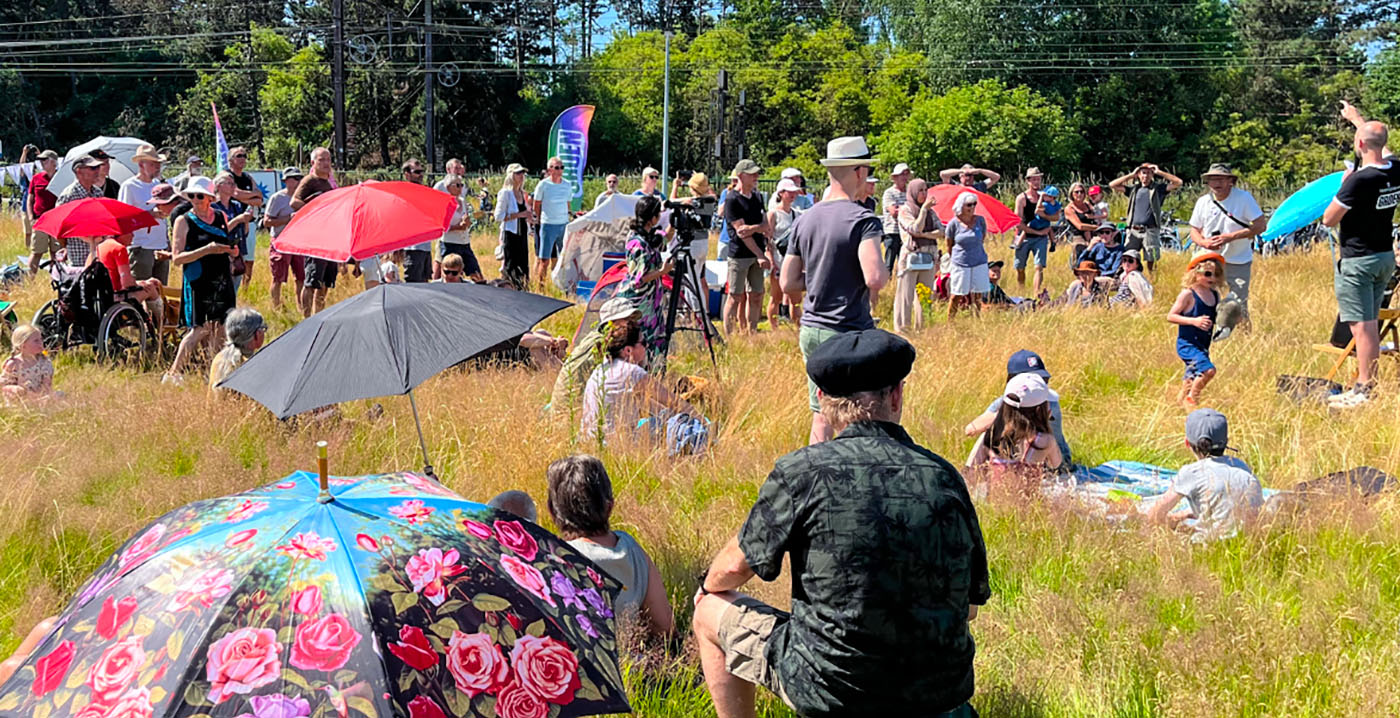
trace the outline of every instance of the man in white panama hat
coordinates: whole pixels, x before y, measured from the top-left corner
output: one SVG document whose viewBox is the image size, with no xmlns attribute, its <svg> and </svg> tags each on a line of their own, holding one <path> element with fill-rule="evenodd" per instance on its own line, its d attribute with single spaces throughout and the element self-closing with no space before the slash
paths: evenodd
<svg viewBox="0 0 1400 718">
<path fill-rule="evenodd" d="M 856 202 L 875 161 L 863 137 L 841 137 L 828 142 L 826 158 L 820 161 L 828 170 L 829 194 L 825 199 L 794 221 L 788 248 L 780 274 L 782 290 L 790 295 L 806 291 L 798 343 L 805 360 L 820 344 L 842 333 L 874 329 L 869 296 L 888 284 L 889 272 L 881 255 L 883 227 L 879 218 Z M 824 442 L 832 436 L 831 427 L 820 413 L 815 385 L 809 379 L 809 405 L 813 413 L 808 443 Z"/>
<path fill-rule="evenodd" d="M 138 230 L 132 234 L 129 252 L 131 272 L 135 280 L 159 279 L 162 285 L 168 285 L 170 262 L 167 223 L 164 217 L 152 211 L 157 220 L 158 225 Z M 161 177 L 162 166 L 167 160 L 167 156 L 158 153 L 152 144 L 140 144 L 131 158 L 138 164 L 138 173 L 121 184 L 118 195 L 118 201 L 149 211 L 151 207 L 152 192 L 156 186 L 165 182 Z"/>
</svg>

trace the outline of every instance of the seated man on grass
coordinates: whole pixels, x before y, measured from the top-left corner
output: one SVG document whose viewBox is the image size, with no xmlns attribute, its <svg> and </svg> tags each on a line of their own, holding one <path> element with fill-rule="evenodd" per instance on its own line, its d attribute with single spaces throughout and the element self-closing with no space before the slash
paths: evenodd
<svg viewBox="0 0 1400 718">
<path fill-rule="evenodd" d="M 693 624 L 706 681 L 719 718 L 754 717 L 757 684 L 766 687 L 802 716 L 914 716 L 932 718 L 976 716 L 968 701 L 974 693 L 973 642 L 968 625 L 990 596 L 986 551 L 974 507 L 962 478 L 950 463 L 914 442 L 899 424 L 904 403 L 904 380 L 912 368 L 916 350 L 906 341 L 881 329 L 839 333 L 811 351 L 806 371 L 817 386 L 820 409 L 836 432 L 835 438 L 793 452 L 777 460 L 743 526 L 714 559 L 696 594 Z M 755 575 L 769 582 L 778 578 L 786 555 L 792 563 L 791 614 L 737 592 Z"/>
<path fill-rule="evenodd" d="M 1228 423 L 1226 417 L 1214 409 L 1200 408 L 1192 412 L 1186 419 L 1186 443 L 1198 460 L 1182 467 L 1172 482 L 1171 488 L 1153 504 L 1148 514 L 1149 522 L 1177 526 L 1189 519 L 1194 519 L 1192 541 L 1209 541 L 1234 536 L 1243 522 L 1253 517 L 1263 504 L 1262 487 L 1247 464 L 1238 458 L 1224 455 L 1228 440 Z M 1172 512 L 1182 498 L 1188 499 L 1189 509 L 1183 512 Z"/>
</svg>

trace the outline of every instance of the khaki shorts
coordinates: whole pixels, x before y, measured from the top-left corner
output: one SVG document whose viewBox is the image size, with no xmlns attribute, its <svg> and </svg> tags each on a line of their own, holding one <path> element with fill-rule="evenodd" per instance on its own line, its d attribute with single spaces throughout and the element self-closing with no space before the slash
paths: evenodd
<svg viewBox="0 0 1400 718">
<path fill-rule="evenodd" d="M 764 271 L 758 264 L 757 258 L 747 258 L 741 259 L 729 258 L 727 265 L 727 279 L 730 295 L 734 296 L 751 293 L 762 294 L 766 293 Z"/>
<path fill-rule="evenodd" d="M 721 617 L 717 632 L 718 642 L 724 653 L 727 671 L 732 675 L 753 684 L 766 687 L 792 708 L 792 705 L 766 656 L 767 647 L 775 628 L 791 619 L 789 614 L 748 596 L 741 596 L 726 608 Z"/>
<path fill-rule="evenodd" d="M 29 248 L 31 255 L 53 254 L 64 246 L 54 238 L 43 232 L 34 230 L 29 238 Z"/>
</svg>

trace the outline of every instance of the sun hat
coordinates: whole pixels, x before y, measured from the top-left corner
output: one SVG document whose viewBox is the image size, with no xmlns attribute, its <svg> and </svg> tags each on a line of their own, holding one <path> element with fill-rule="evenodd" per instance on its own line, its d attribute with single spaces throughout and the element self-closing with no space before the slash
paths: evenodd
<svg viewBox="0 0 1400 718">
<path fill-rule="evenodd" d="M 734 168 L 734 175 L 755 174 L 759 174 L 761 170 L 760 166 L 751 159 L 745 158 L 738 161 Z"/>
<path fill-rule="evenodd" d="M 518 163 L 512 163 L 506 168 L 505 175 L 512 175 L 518 173 L 527 172 L 527 169 L 522 165 Z"/>
<path fill-rule="evenodd" d="M 138 146 L 132 157 L 133 161 L 152 161 L 160 163 L 165 163 L 168 159 L 167 155 L 158 154 L 156 148 L 152 145 L 148 143 L 143 143 Z"/>
<path fill-rule="evenodd" d="M 910 171 L 910 167 L 905 163 L 897 163 L 891 172 L 891 177 L 900 175 Z"/>
<path fill-rule="evenodd" d="M 779 181 L 775 189 L 775 193 L 780 193 L 786 191 L 799 192 L 800 188 L 790 178 L 786 178 Z"/>
<path fill-rule="evenodd" d="M 1031 167 L 1026 171 L 1025 176 L 1026 178 L 1035 177 L 1042 177 L 1043 175 L 1041 171 L 1038 167 Z"/>
<path fill-rule="evenodd" d="M 710 187 L 707 176 L 703 173 L 699 172 L 694 172 L 686 184 L 694 191 L 702 194 L 708 191 Z"/>
<path fill-rule="evenodd" d="M 868 166 L 873 163 L 873 156 L 863 136 L 847 136 L 834 139 L 828 143 L 826 157 L 820 161 L 823 166 L 830 167 L 845 167 Z"/>
<path fill-rule="evenodd" d="M 1236 450 L 1228 446 L 1228 420 L 1223 414 L 1211 408 L 1199 408 L 1189 414 L 1185 421 L 1185 431 L 1187 442 L 1193 446 L 1208 452 L 1227 449 Z"/>
<path fill-rule="evenodd" d="M 1026 373 L 1034 373 L 1048 381 L 1051 377 L 1040 356 L 1032 351 L 1023 349 L 1012 354 L 1007 363 L 1007 372 L 1008 376 Z"/>
<path fill-rule="evenodd" d="M 157 206 L 162 206 L 180 201 L 180 196 L 173 186 L 167 183 L 163 182 L 152 188 L 151 197 L 147 202 L 148 205 Z"/>
<path fill-rule="evenodd" d="M 1200 264 L 1206 261 L 1216 261 L 1224 265 L 1226 261 L 1223 255 L 1215 252 L 1205 252 L 1194 257 L 1188 262 L 1187 269 L 1189 270 L 1193 269 Z"/>
<path fill-rule="evenodd" d="M 1093 233 L 1098 234 L 1096 233 L 1107 231 L 1105 232 L 1116 233 L 1118 230 L 1117 226 L 1107 220 L 1101 222 L 1094 228 Z"/>
<path fill-rule="evenodd" d="M 213 184 L 211 179 L 207 177 L 198 176 L 190 178 L 183 191 L 183 195 L 189 196 L 195 194 L 202 194 L 212 197 L 217 196 L 213 189 Z"/>
<path fill-rule="evenodd" d="M 304 177 L 303 172 L 298 168 L 294 166 L 290 166 L 282 169 L 282 179 L 284 180 L 291 178 L 300 178 Z"/>
<path fill-rule="evenodd" d="M 1057 198 L 1060 196 L 1060 192 L 1056 186 L 1050 186 L 1041 191 L 1042 193 L 1047 195 L 1053 198 Z"/>
<path fill-rule="evenodd" d="M 614 297 L 602 303 L 599 313 L 599 322 L 611 322 L 641 316 L 641 309 L 630 300 L 620 297 Z"/>
<path fill-rule="evenodd" d="M 1031 408 L 1048 403 L 1051 398 L 1050 390 L 1044 379 L 1036 373 L 1022 373 L 1014 376 L 1007 382 L 1003 396 L 1003 402 L 1008 405 L 1020 408 Z"/>
<path fill-rule="evenodd" d="M 1231 167 L 1225 163 L 1212 163 L 1207 171 L 1201 175 L 1202 179 L 1214 176 L 1220 176 L 1224 177 L 1237 178 Z"/>
<path fill-rule="evenodd" d="M 1086 259 L 1080 262 L 1075 269 L 1075 274 L 1077 275 L 1084 272 L 1092 272 L 1096 275 L 1100 273 L 1099 267 L 1094 261 Z"/>
<path fill-rule="evenodd" d="M 795 167 L 784 168 L 780 176 L 780 179 L 789 179 L 795 177 L 802 177 L 804 176 L 801 170 Z"/>
</svg>

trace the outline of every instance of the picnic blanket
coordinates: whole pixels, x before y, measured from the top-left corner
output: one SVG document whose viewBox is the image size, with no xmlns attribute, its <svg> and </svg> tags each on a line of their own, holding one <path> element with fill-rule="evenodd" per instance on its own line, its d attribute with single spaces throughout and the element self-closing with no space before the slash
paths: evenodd
<svg viewBox="0 0 1400 718">
<path fill-rule="evenodd" d="M 1061 494 L 1068 493 L 1098 513 L 1105 515 L 1123 512 L 1110 510 L 1115 505 L 1135 505 L 1138 513 L 1146 513 L 1160 496 L 1168 492 L 1177 473 L 1175 470 L 1140 462 L 1113 460 L 1094 467 L 1078 467 L 1071 475 L 1072 484 L 1053 487 L 1049 491 Z M 1280 492 L 1275 489 L 1263 488 L 1263 496 L 1266 501 Z M 1174 511 L 1190 508 L 1184 498 Z"/>
</svg>

